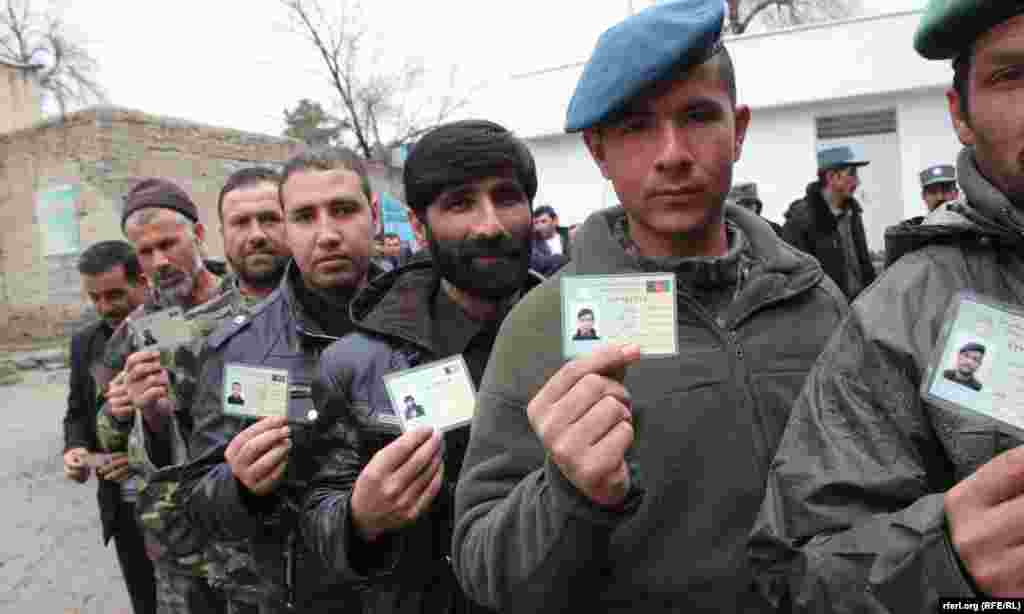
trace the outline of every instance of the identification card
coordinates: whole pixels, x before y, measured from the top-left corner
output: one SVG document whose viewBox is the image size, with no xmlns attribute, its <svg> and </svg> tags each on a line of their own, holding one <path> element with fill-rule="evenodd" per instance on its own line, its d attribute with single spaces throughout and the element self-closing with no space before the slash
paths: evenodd
<svg viewBox="0 0 1024 614">
<path fill-rule="evenodd" d="M 640 346 L 642 354 L 650 357 L 678 355 L 677 306 L 675 295 L 675 276 L 671 274 L 636 275 L 561 276 L 562 345 L 564 358 L 570 359 L 590 352 L 602 345 L 635 343 Z"/>
<path fill-rule="evenodd" d="M 183 310 L 179 307 L 172 307 L 129 321 L 135 334 L 137 344 L 140 350 L 151 350 L 158 351 L 168 349 L 174 349 L 191 341 L 192 335 L 189 323 L 184 318 Z"/>
<path fill-rule="evenodd" d="M 289 396 L 289 374 L 287 370 L 260 367 L 229 362 L 224 369 L 223 405 L 225 414 L 259 419 L 270 416 L 288 416 Z"/>
<path fill-rule="evenodd" d="M 383 380 L 396 415 L 402 423 L 403 430 L 409 430 L 421 426 L 427 426 L 443 433 L 470 423 L 475 412 L 476 391 L 462 355 L 449 358 L 383 376 Z"/>
<path fill-rule="evenodd" d="M 943 407 L 977 412 L 1024 430 L 1024 309 L 964 291 L 954 296 L 922 382 L 921 394 L 925 401 Z"/>
</svg>

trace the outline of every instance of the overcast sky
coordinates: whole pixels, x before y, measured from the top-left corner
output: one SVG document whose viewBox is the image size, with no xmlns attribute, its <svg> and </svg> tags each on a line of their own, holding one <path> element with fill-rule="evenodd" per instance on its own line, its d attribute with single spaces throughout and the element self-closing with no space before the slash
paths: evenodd
<svg viewBox="0 0 1024 614">
<path fill-rule="evenodd" d="M 278 0 L 193 0 L 124 2 L 51 0 L 100 64 L 99 78 L 114 105 L 216 125 L 276 135 L 283 129 L 282 111 L 304 96 L 326 102 L 330 99 L 323 69 L 310 45 L 288 30 L 288 19 Z M 458 86 L 468 88 L 492 78 L 586 60 L 599 33 L 626 15 L 629 0 L 520 0 L 511 3 L 494 0 L 442 0 L 434 2 L 413 2 L 406 0 L 368 0 L 363 2 L 374 44 L 386 50 L 380 62 L 396 62 L 405 56 L 420 57 L 438 72 L 435 83 L 441 84 L 450 66 L 458 66 Z M 924 7 L 925 0 L 862 0 L 868 12 L 895 11 Z M 636 8 L 650 0 L 633 0 Z"/>
</svg>

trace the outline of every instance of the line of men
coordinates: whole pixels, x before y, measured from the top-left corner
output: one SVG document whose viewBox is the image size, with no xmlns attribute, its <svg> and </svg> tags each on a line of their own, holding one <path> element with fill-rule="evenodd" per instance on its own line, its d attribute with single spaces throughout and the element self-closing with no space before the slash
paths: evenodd
<svg viewBox="0 0 1024 614">
<path fill-rule="evenodd" d="M 643 359 L 637 345 L 605 346 L 571 361 L 561 357 L 560 283 L 529 271 L 537 174 L 526 145 L 502 127 L 484 120 L 449 123 L 426 134 L 411 151 L 403 176 L 413 227 L 431 256 L 381 274 L 370 261 L 377 203 L 359 159 L 330 149 L 298 155 L 264 189 L 288 264 L 270 268 L 270 251 L 224 237 L 236 282 L 216 282 L 201 260 L 202 229 L 176 189 L 159 182 L 129 194 L 125 224 L 156 304 L 173 295 L 196 323 L 196 342 L 167 358 L 109 342 L 94 377 L 106 400 L 95 416 L 99 448 L 126 452 L 131 475 L 138 477 L 135 515 L 156 571 L 158 612 L 459 612 L 487 608 L 498 611 L 933 612 L 942 596 L 1024 596 L 1020 517 L 1024 455 L 1020 432 L 983 415 L 949 411 L 923 402 L 917 393 L 951 299 L 964 288 L 1019 306 L 1024 298 L 1024 224 L 1016 205 L 1024 191 L 1024 113 L 1024 6 L 995 0 L 931 0 L 914 41 L 926 59 L 955 59 L 949 106 L 963 148 L 956 169 L 965 195 L 907 231 L 905 254 L 874 282 L 865 270 L 843 272 L 843 289 L 826 273 L 828 265 L 785 242 L 758 214 L 725 203 L 752 113 L 737 100 L 735 70 L 722 40 L 723 4 L 717 0 L 676 0 L 637 13 L 602 34 L 570 100 L 565 130 L 578 133 L 623 204 L 591 215 L 578 230 L 562 276 L 672 271 L 677 281 L 679 356 Z M 473 425 L 442 436 L 425 428 L 398 434 L 382 375 L 455 354 L 463 355 L 479 392 Z M 223 367 L 236 362 L 287 369 L 293 380 L 290 414 L 313 416 L 307 424 L 266 417 L 254 424 L 224 413 Z M 260 262 L 281 280 L 259 303 L 215 296 L 255 294 L 243 267 Z M 85 282 L 127 267 L 83 266 Z M 108 480 L 126 475 L 120 460 L 98 469 Z M 849 185 L 856 176 L 842 170 L 824 179 Z M 131 310 L 119 303 L 103 312 L 113 319 Z M 843 291 L 864 286 L 852 308 Z M 71 449 L 68 474 L 82 478 Z"/>
</svg>

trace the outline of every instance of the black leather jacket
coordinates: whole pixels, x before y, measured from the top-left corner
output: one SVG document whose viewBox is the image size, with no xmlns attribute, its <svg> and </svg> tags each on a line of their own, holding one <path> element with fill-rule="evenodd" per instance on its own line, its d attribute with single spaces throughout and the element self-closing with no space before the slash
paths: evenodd
<svg viewBox="0 0 1024 614">
<path fill-rule="evenodd" d="M 314 409 L 310 391 L 322 350 L 338 338 L 326 334 L 300 302 L 297 292 L 298 271 L 290 266 L 280 287 L 247 317 L 239 316 L 210 335 L 205 352 L 197 399 L 193 410 L 196 424 L 190 445 L 193 460 L 180 488 L 193 528 L 214 539 L 227 540 L 248 539 L 257 578 L 264 584 L 270 611 L 284 610 L 284 602 L 291 601 L 300 612 L 358 611 L 358 596 L 321 565 L 318 558 L 304 547 L 298 532 L 296 499 L 312 473 L 312 459 L 337 444 L 320 433 L 318 423 L 308 421 L 309 411 Z M 284 481 L 270 496 L 255 497 L 234 477 L 223 455 L 230 440 L 254 421 L 223 414 L 223 369 L 227 363 L 237 363 L 289 370 L 289 416 L 296 420 L 291 433 L 292 445 Z"/>
</svg>

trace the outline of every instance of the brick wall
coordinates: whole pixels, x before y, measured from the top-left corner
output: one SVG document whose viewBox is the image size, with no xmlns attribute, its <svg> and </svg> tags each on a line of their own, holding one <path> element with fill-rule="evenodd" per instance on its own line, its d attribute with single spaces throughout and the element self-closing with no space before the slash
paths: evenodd
<svg viewBox="0 0 1024 614">
<path fill-rule="evenodd" d="M 96 107 L 0 136 L 0 343 L 64 334 L 67 322 L 76 318 L 83 305 L 75 264 L 77 252 L 47 253 L 47 220 L 36 219 L 39 196 L 67 186 L 74 193 L 77 245 L 81 249 L 99 240 L 123 238 L 120 228 L 121 199 L 134 182 L 145 176 L 161 176 L 177 183 L 187 191 L 200 208 L 200 220 L 207 228 L 206 246 L 209 257 L 223 258 L 216 208 L 217 195 L 227 176 L 241 167 L 259 164 L 279 164 L 302 149 L 300 143 L 290 140 L 218 128 L 111 107 Z"/>
<path fill-rule="evenodd" d="M 34 75 L 34 69 L 25 69 L 0 62 L 0 133 L 9 132 L 31 126 L 41 119 L 41 111 L 39 94 Z"/>
</svg>

